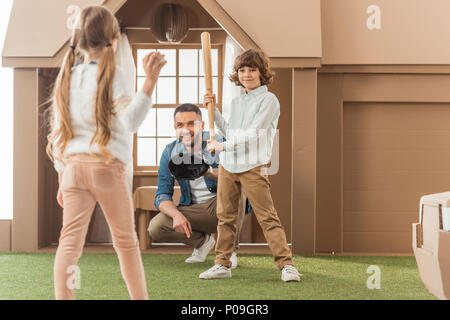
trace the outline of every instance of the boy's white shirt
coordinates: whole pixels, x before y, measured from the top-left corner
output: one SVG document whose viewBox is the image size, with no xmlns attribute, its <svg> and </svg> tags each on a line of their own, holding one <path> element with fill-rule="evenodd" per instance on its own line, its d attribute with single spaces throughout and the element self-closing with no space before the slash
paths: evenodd
<svg viewBox="0 0 450 320">
<path fill-rule="evenodd" d="M 133 135 L 138 129 L 144 120 L 152 105 L 151 97 L 146 96 L 141 90 L 135 96 L 132 89 L 129 85 L 126 76 L 121 68 L 117 66 L 114 78 L 112 91 L 113 99 L 116 103 L 116 116 L 112 117 L 111 127 L 112 131 L 110 141 L 106 147 L 111 153 L 125 164 L 128 173 L 130 170 L 130 164 L 132 164 L 133 144 Z M 89 147 L 90 142 L 95 132 L 96 125 L 93 107 L 93 102 L 97 88 L 97 75 L 98 65 L 95 63 L 80 64 L 73 67 L 71 72 L 70 91 L 70 109 L 71 123 L 74 133 L 74 137 L 68 144 L 63 156 L 65 158 L 72 154 L 81 153 L 100 153 L 98 147 L 94 145 L 91 151 Z M 65 166 L 60 162 L 56 161 L 54 166 L 57 172 L 62 172 Z M 54 119 L 58 122 L 59 116 L 57 112 Z"/>
<path fill-rule="evenodd" d="M 248 93 L 246 92 L 232 100 L 229 119 L 227 122 L 218 109 L 215 110 L 215 124 L 225 136 L 227 141 L 223 143 L 224 151 L 220 153 L 220 164 L 228 171 L 234 173 L 246 172 L 256 167 L 267 164 L 271 160 L 273 141 L 276 133 L 280 112 L 280 105 L 276 96 L 272 93 L 268 91 L 267 86 L 263 85 L 255 89 Z"/>
</svg>

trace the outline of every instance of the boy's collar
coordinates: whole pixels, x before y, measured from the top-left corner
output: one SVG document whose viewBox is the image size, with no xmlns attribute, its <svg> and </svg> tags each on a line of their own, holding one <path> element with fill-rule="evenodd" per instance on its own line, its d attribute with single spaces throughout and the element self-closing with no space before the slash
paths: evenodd
<svg viewBox="0 0 450 320">
<path fill-rule="evenodd" d="M 252 95 L 256 96 L 260 94 L 268 91 L 268 89 L 266 85 L 261 85 L 261 86 L 257 88 L 252 90 L 253 91 L 247 92 L 245 89 L 244 94 L 247 95 Z"/>
</svg>

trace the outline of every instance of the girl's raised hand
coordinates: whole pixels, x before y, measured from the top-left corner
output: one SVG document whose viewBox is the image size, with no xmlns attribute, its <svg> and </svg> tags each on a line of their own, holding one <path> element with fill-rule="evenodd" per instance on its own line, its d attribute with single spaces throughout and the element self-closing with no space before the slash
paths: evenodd
<svg viewBox="0 0 450 320">
<path fill-rule="evenodd" d="M 167 61 L 163 58 L 165 56 L 158 52 L 153 52 L 144 57 L 143 62 L 143 67 L 146 74 L 146 79 L 142 88 L 142 92 L 149 97 L 151 97 L 153 93 L 162 68 L 166 65 Z"/>
<path fill-rule="evenodd" d="M 144 57 L 143 62 L 143 67 L 147 78 L 156 82 L 162 69 L 167 63 L 167 62 L 164 58 L 165 56 L 158 52 L 153 52 Z"/>
</svg>

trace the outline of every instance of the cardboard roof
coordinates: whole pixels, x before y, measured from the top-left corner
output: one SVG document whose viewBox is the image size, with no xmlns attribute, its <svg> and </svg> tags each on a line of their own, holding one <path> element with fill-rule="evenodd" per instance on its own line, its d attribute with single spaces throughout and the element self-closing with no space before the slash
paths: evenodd
<svg viewBox="0 0 450 320">
<path fill-rule="evenodd" d="M 99 5 L 104 4 L 105 0 L 14 0 L 3 50 L 3 57 L 53 57 L 61 48 L 70 37 L 72 30 L 67 27 L 77 10 L 80 10 L 89 5 Z"/>
<path fill-rule="evenodd" d="M 226 31 L 245 48 L 254 47 L 259 47 L 266 51 L 270 57 L 321 57 L 320 6 L 317 0 L 291 0 L 282 10 L 273 0 L 246 0 L 245 2 L 232 0 L 197 0 L 200 5 L 205 8 L 222 27 Z M 81 9 L 90 5 L 103 5 L 115 13 L 125 4 L 128 0 L 15 0 L 13 6 L 3 49 L 3 65 L 11 67 L 56 67 L 62 60 L 64 48 L 68 43 L 72 32 L 67 26 L 68 22 L 74 15 L 73 6 L 77 6 Z M 257 14 L 263 17 L 272 15 L 273 19 L 279 14 L 289 14 L 289 19 L 268 22 L 261 25 L 260 19 L 250 21 L 243 16 L 239 6 L 255 6 L 256 2 L 260 4 L 256 6 Z M 293 19 L 294 12 L 299 10 L 303 13 L 301 19 Z M 306 23 L 312 23 L 311 27 L 298 29 Z M 277 37 L 283 35 L 281 44 Z M 294 21 L 295 27 L 291 26 Z"/>
<path fill-rule="evenodd" d="M 239 26 L 240 25 L 245 31 L 266 54 L 272 58 L 279 57 L 309 57 L 318 58 L 322 57 L 321 24 L 321 10 L 320 1 L 314 0 L 285 0 L 281 1 L 269 0 L 247 0 L 243 1 L 229 0 L 216 0 Z"/>
</svg>

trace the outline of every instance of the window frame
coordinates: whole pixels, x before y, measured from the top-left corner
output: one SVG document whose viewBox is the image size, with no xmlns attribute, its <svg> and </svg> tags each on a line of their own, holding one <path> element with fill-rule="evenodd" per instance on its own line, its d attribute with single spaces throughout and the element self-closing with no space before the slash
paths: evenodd
<svg viewBox="0 0 450 320">
<path fill-rule="evenodd" d="M 136 83 L 135 92 L 137 91 L 138 81 L 143 76 L 138 76 L 137 63 L 138 50 L 149 50 L 154 49 L 158 50 L 169 49 L 176 49 L 176 55 L 176 101 L 179 102 L 179 84 L 180 78 L 197 78 L 201 76 L 179 76 L 179 49 L 201 49 L 201 43 L 192 43 L 190 44 L 167 45 L 165 44 L 132 44 L 132 52 L 136 68 Z M 222 108 L 223 75 L 224 76 L 223 70 L 224 64 L 223 57 L 224 59 L 224 46 L 220 44 L 211 44 L 211 49 L 218 49 L 218 83 L 217 102 L 216 106 L 221 112 Z M 133 166 L 134 172 L 138 175 L 144 175 L 148 174 L 153 175 L 157 173 L 159 166 L 138 166 L 137 162 L 138 144 L 138 135 L 136 131 L 133 136 Z M 153 108 L 175 108 L 180 104 L 158 104 L 154 103 Z M 158 149 L 158 138 L 171 138 L 164 136 L 159 136 L 155 134 L 156 144 L 155 153 Z M 172 78 L 175 76 L 160 76 L 163 78 Z M 156 134 L 157 130 L 158 121 L 156 121 Z M 200 69 L 200 63 L 204 63 L 199 60 L 199 67 Z M 204 124 L 209 127 L 208 123 Z M 157 158 L 155 162 L 159 162 Z M 202 105 L 196 104 L 200 107 Z"/>
</svg>

